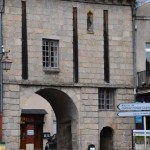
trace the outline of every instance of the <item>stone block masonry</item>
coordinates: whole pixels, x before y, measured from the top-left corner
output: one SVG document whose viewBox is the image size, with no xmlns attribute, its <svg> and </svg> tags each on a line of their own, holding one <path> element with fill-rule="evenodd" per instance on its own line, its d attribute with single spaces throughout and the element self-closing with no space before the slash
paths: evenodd
<svg viewBox="0 0 150 150">
<path fill-rule="evenodd" d="M 10 56 L 13 62 L 10 72 L 4 72 L 3 101 L 3 119 L 2 121 L 3 139 L 6 143 L 6 149 L 11 150 L 20 150 L 20 122 L 21 110 L 26 106 L 26 102 L 36 93 L 43 97 L 52 105 L 56 114 L 59 119 L 58 125 L 60 130 L 61 139 L 63 139 L 63 132 L 67 130 L 66 138 L 63 142 L 69 137 L 70 141 L 66 144 L 73 146 L 69 149 L 64 147 L 60 150 L 87 150 L 89 144 L 94 144 L 97 150 L 101 148 L 101 132 L 106 126 L 113 131 L 114 150 L 130 150 L 132 145 L 130 132 L 134 127 L 134 122 L 133 118 L 122 118 L 117 116 L 117 104 L 125 102 L 131 102 L 134 100 L 133 89 L 133 71 L 132 32 L 132 16 L 130 4 L 122 5 L 118 0 L 115 5 L 111 5 L 116 1 L 95 1 L 91 3 L 80 1 L 43 0 L 26 0 L 27 41 L 28 57 L 28 80 L 22 80 L 22 26 L 22 15 L 21 0 L 5 0 L 5 11 L 3 15 L 3 43 L 5 50 L 11 50 Z M 43 67 L 42 42 L 43 37 L 45 39 L 59 40 L 58 51 L 58 60 L 59 64 L 57 72 L 52 72 L 51 69 L 45 71 Z M 104 40 L 103 11 L 108 10 L 109 51 L 110 83 L 104 82 Z M 73 74 L 74 65 L 73 48 L 73 7 L 77 7 L 78 43 L 78 76 L 79 78 L 78 83 L 74 83 Z M 99 89 L 114 89 L 114 108 L 110 110 L 99 110 Z M 93 17 L 93 33 L 87 32 L 87 13 L 92 11 Z M 27 108 L 34 109 L 33 105 Z M 26 145 L 29 148 L 35 145 Z"/>
</svg>

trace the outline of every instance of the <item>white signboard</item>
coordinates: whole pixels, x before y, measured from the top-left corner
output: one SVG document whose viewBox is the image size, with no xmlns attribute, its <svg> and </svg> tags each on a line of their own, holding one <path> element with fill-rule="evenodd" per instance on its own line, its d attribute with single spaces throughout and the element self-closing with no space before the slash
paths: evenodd
<svg viewBox="0 0 150 150">
<path fill-rule="evenodd" d="M 95 150 L 95 148 L 90 148 L 90 150 Z"/>
<path fill-rule="evenodd" d="M 120 104 L 116 107 L 118 107 L 118 109 L 123 110 L 150 110 L 150 103 L 123 103 L 125 104 Z"/>
<path fill-rule="evenodd" d="M 131 112 L 120 112 L 119 111 L 118 116 L 124 117 L 128 117 L 127 116 L 129 117 L 132 116 L 130 117 L 135 116 L 150 116 L 150 111 L 143 111 L 137 112 L 139 111 L 135 111 Z"/>
<path fill-rule="evenodd" d="M 133 130 L 133 136 L 150 136 L 150 130 Z"/>
<path fill-rule="evenodd" d="M 27 130 L 27 135 L 34 135 L 34 130 Z"/>
</svg>

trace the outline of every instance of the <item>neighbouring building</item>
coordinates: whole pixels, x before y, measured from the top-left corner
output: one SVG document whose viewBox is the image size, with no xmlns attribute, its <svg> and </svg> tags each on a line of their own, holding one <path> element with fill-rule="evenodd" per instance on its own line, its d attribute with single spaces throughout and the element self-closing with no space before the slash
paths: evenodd
<svg viewBox="0 0 150 150">
<path fill-rule="evenodd" d="M 134 102 L 133 58 L 132 27 L 132 5 L 135 0 L 65 0 L 5 0 L 2 13 L 1 26 L 2 24 L 2 44 L 5 50 L 10 50 L 9 56 L 13 62 L 11 70 L 3 73 L 3 88 L 2 139 L 6 144 L 6 150 L 37 150 L 44 148 L 43 133 L 47 131 L 43 128 L 47 125 L 51 127 L 46 119 L 46 115 L 51 111 L 50 104 L 56 116 L 57 126 L 57 150 L 87 150 L 90 145 L 95 146 L 96 150 L 128 150 L 132 149 L 132 137 L 131 130 L 134 129 L 134 118 L 130 117 L 120 117 L 117 115 L 118 111 L 117 106 L 121 103 Z M 42 99 L 35 98 L 38 94 Z"/>
<path fill-rule="evenodd" d="M 135 14 L 134 18 L 135 22 L 135 35 L 135 41 L 136 63 L 137 80 L 136 91 L 136 101 L 142 103 L 150 103 L 150 33 L 149 35 L 150 29 L 150 2 L 148 2 L 135 9 Z M 144 122 L 142 117 L 140 123 L 138 120 L 136 123 L 136 128 L 139 129 L 143 129 L 144 127 Z M 149 130 L 150 128 L 150 116 L 147 116 L 146 119 L 146 129 Z M 150 145 L 150 140 L 149 143 Z"/>
</svg>

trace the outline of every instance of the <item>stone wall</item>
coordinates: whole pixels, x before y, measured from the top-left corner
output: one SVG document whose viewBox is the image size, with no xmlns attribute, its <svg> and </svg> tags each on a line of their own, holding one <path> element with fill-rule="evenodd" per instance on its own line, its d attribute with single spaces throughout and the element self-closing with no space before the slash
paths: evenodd
<svg viewBox="0 0 150 150">
<path fill-rule="evenodd" d="M 27 99 L 33 94 L 39 90 L 46 88 L 55 88 L 65 93 L 68 95 L 77 109 L 78 115 L 77 120 L 71 122 L 73 139 L 72 139 L 74 150 L 86 150 L 89 144 L 95 144 L 97 150 L 100 148 L 100 133 L 103 127 L 110 126 L 114 131 L 114 146 L 115 150 L 119 149 L 124 150 L 129 150 L 131 146 L 131 137 L 130 132 L 134 126 L 132 118 L 121 118 L 117 116 L 117 105 L 124 102 L 130 102 L 134 100 L 133 91 L 133 67 L 132 36 L 132 27 L 131 8 L 128 6 L 107 5 L 86 3 L 52 0 L 26 0 L 27 8 L 27 30 L 28 44 L 29 78 L 28 80 L 22 80 L 21 50 L 21 0 L 6 0 L 5 5 L 5 12 L 3 15 L 3 34 L 4 48 L 7 50 L 11 50 L 10 55 L 13 61 L 12 67 L 9 72 L 4 72 L 4 90 L 3 123 L 3 139 L 6 143 L 6 149 L 13 150 L 19 150 L 20 120 L 21 109 L 19 104 L 23 98 Z M 59 73 L 44 72 L 42 64 L 42 38 L 55 39 L 59 40 Z M 78 29 L 79 67 L 79 83 L 77 84 L 73 83 L 73 26 L 72 28 L 73 7 L 77 7 Z M 103 22 L 103 10 L 108 10 L 109 39 L 110 59 L 110 83 L 106 84 L 104 80 L 104 61 L 103 57 L 104 53 Z M 115 109 L 111 111 L 99 111 L 98 106 L 98 88 L 116 88 L 115 101 Z M 90 10 L 93 13 L 94 33 L 90 34 L 87 33 L 87 14 Z M 74 118 L 73 114 L 67 114 Z"/>
<path fill-rule="evenodd" d="M 30 81 L 50 83 L 51 84 L 55 84 L 73 83 L 73 25 L 73 19 L 73 7 L 77 7 L 78 34 L 79 62 L 79 82 L 85 84 L 104 84 L 104 61 L 103 57 L 104 53 L 103 22 L 103 10 L 108 10 L 109 43 L 110 55 L 110 83 L 115 85 L 117 84 L 132 85 L 133 81 L 132 77 L 133 73 L 132 57 L 132 43 L 131 8 L 128 6 L 105 5 L 84 3 L 80 3 L 61 1 L 46 0 L 44 1 L 26 1 L 27 9 L 27 27 L 28 49 L 28 56 L 29 78 Z M 6 0 L 5 13 L 3 16 L 3 22 L 4 48 L 7 50 L 11 50 L 11 56 L 13 61 L 12 68 L 9 73 L 9 75 L 5 74 L 5 79 L 16 80 L 21 80 L 21 10 L 21 0 Z M 42 38 L 55 39 L 59 40 L 59 65 L 60 73 L 49 73 L 43 71 L 42 60 Z M 90 10 L 94 16 L 93 21 L 94 34 L 87 34 L 87 14 Z M 36 71 L 32 68 L 38 68 Z"/>
<path fill-rule="evenodd" d="M 2 122 L 3 122 L 2 126 L 3 132 L 3 141 L 6 142 L 6 149 L 13 150 L 19 150 L 20 132 L 20 114 L 21 112 L 19 102 L 20 104 L 20 90 L 19 85 L 16 85 L 8 84 L 4 86 L 3 99 L 3 118 Z"/>
<path fill-rule="evenodd" d="M 81 141 L 80 141 L 82 144 L 80 148 L 83 149 L 89 148 L 88 147 L 89 144 L 94 144 L 98 149 L 99 143 L 99 128 L 98 124 L 99 120 L 98 111 L 98 89 L 96 88 L 86 88 L 86 87 L 81 89 L 81 116 L 80 114 L 81 118 L 80 124 L 81 123 L 80 127 L 81 137 Z"/>
<path fill-rule="evenodd" d="M 120 150 L 118 149 L 125 150 L 131 150 L 132 148 L 132 129 L 136 128 L 135 127 L 134 121 L 134 117 L 120 117 L 116 114 L 121 110 L 118 110 L 117 106 L 122 103 L 129 103 L 134 100 L 133 91 L 133 89 L 123 89 L 119 88 L 121 89 L 116 90 L 115 101 L 115 110 L 113 111 L 100 111 L 99 114 L 99 127 L 100 133 L 104 126 L 105 127 L 110 127 L 112 128 L 114 132 L 113 134 L 114 150 Z"/>
<path fill-rule="evenodd" d="M 133 89 L 119 89 L 116 91 L 115 102 L 115 109 L 111 111 L 98 111 L 98 88 L 89 88 L 85 87 L 80 89 L 81 88 L 63 88 L 62 86 L 61 91 L 65 92 L 72 100 L 77 107 L 78 105 L 78 120 L 72 120 L 71 127 L 72 138 L 74 150 L 82 150 L 87 148 L 89 144 L 94 144 L 98 150 L 100 146 L 100 136 L 101 130 L 105 127 L 111 127 L 114 131 L 113 135 L 114 149 L 117 150 L 120 148 L 123 150 L 127 150 L 131 149 L 132 145 L 131 140 L 132 139 L 131 134 L 131 130 L 134 129 L 134 119 L 126 117 L 126 118 L 117 116 L 118 111 L 117 106 L 121 103 L 127 103 L 133 100 L 133 93 L 132 95 Z M 4 97 L 3 120 L 3 139 L 6 143 L 6 148 L 10 150 L 14 150 L 19 149 L 20 129 L 20 117 L 21 111 L 19 103 L 20 99 L 28 98 L 37 91 L 41 89 L 41 86 L 36 86 L 36 88 L 33 86 L 28 86 L 28 88 L 25 87 L 27 86 L 10 85 L 6 84 L 4 87 Z M 46 86 L 42 86 L 43 90 Z M 53 88 L 50 85 L 49 88 Z"/>
</svg>

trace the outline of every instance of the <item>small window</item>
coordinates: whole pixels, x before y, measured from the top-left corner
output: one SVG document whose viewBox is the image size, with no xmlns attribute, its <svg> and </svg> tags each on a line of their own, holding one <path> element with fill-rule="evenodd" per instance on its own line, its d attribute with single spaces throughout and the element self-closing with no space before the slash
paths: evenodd
<svg viewBox="0 0 150 150">
<path fill-rule="evenodd" d="M 44 39 L 43 40 L 42 46 L 43 54 L 43 67 L 46 68 L 54 68 L 52 69 L 58 68 L 58 56 L 59 42 L 58 40 Z"/>
<path fill-rule="evenodd" d="M 90 10 L 87 15 L 87 29 L 88 33 L 93 33 L 93 14 Z"/>
<path fill-rule="evenodd" d="M 114 90 L 112 89 L 99 89 L 99 109 L 102 110 L 113 110 L 114 108 Z"/>
</svg>

